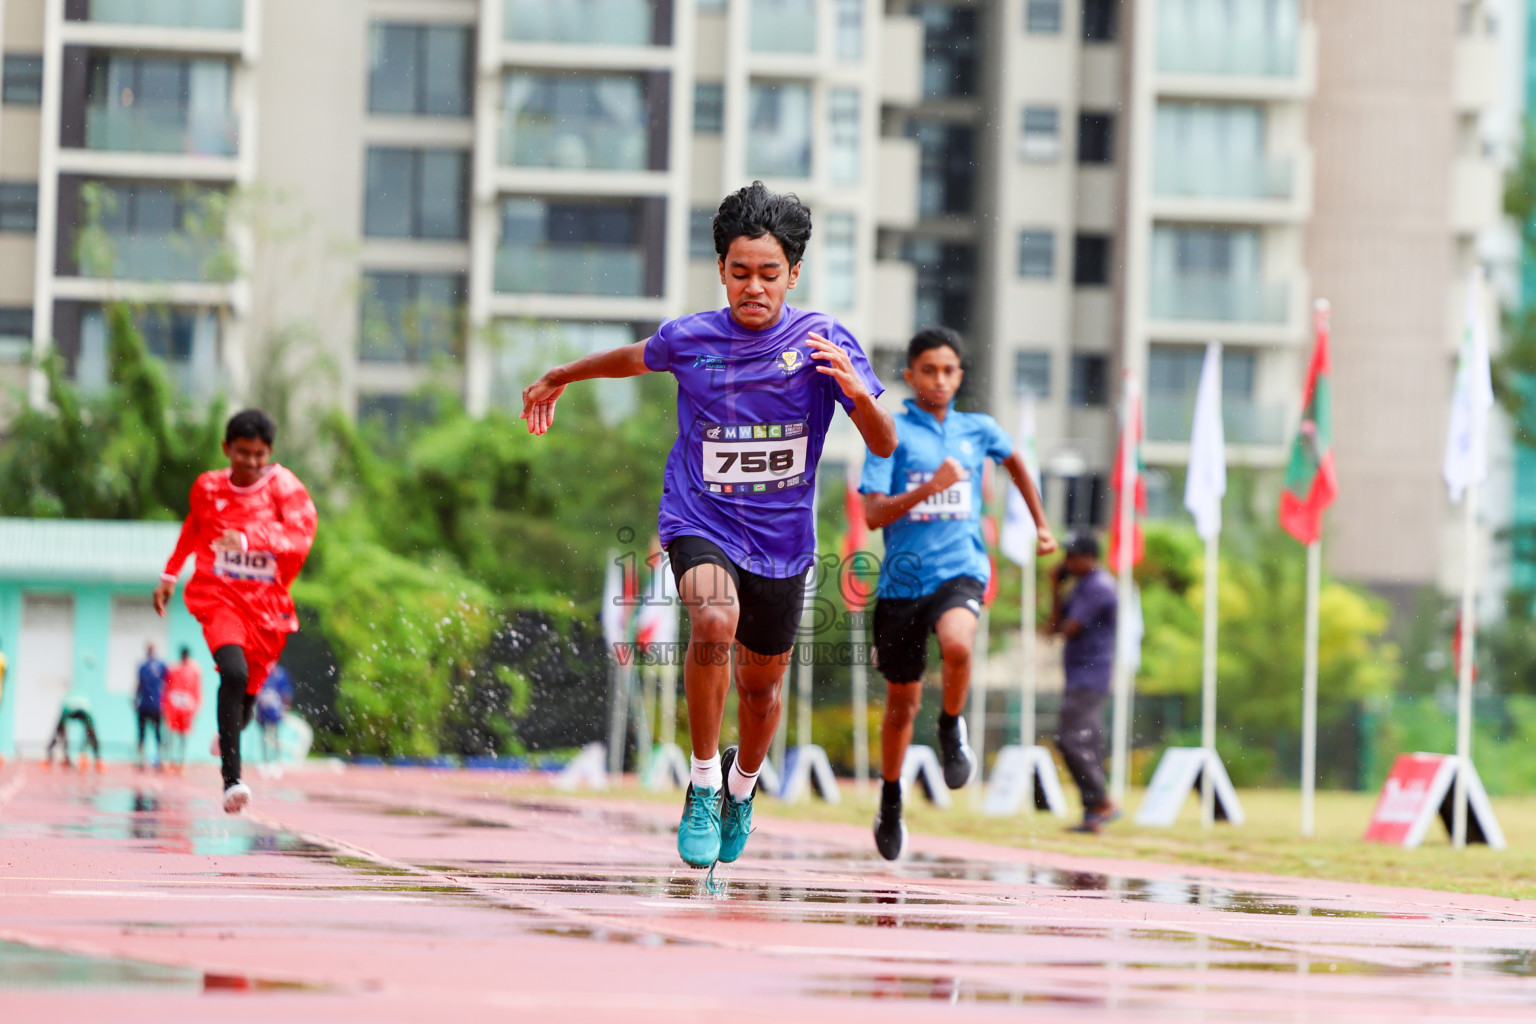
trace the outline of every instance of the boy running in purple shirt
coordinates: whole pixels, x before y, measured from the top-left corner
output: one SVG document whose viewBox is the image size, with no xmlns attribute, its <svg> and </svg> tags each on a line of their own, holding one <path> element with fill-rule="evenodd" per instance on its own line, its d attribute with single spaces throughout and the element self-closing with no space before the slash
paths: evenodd
<svg viewBox="0 0 1536 1024">
<path fill-rule="evenodd" d="M 678 381 L 678 437 L 666 464 L 658 524 L 692 629 L 684 676 L 692 747 L 691 776 L 678 835 L 679 856 L 695 868 L 740 857 L 750 832 L 755 785 L 782 712 L 780 690 L 801 616 L 807 575 L 815 556 L 814 485 L 816 469 L 836 405 L 843 406 L 872 452 L 888 456 L 898 443 L 892 416 L 875 402 L 882 388 L 857 340 L 832 317 L 789 307 L 784 299 L 797 280 L 811 229 L 811 211 L 792 194 L 775 194 L 758 181 L 724 198 L 713 221 L 714 241 L 729 307 L 668 321 L 644 342 L 592 355 L 550 370 L 523 391 L 523 417 L 534 435 L 552 426 L 556 402 L 568 384 L 587 379 L 670 371 Z M 741 747 L 717 750 L 731 672 L 724 651 L 734 649 Z"/>
</svg>

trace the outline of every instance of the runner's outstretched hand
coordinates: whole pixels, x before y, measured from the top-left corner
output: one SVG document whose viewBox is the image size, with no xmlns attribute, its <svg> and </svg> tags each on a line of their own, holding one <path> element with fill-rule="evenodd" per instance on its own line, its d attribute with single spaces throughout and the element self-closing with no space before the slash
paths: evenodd
<svg viewBox="0 0 1536 1024">
<path fill-rule="evenodd" d="M 531 434 L 541 435 L 547 432 L 553 424 L 556 402 L 565 389 L 565 385 L 556 385 L 548 382 L 546 377 L 541 377 L 523 390 L 524 407 L 520 418 L 526 420 Z"/>
<path fill-rule="evenodd" d="M 1037 542 L 1036 553 L 1037 557 L 1044 557 L 1054 553 L 1058 549 L 1058 544 L 1053 534 L 1048 527 L 1037 527 Z"/>
<path fill-rule="evenodd" d="M 823 361 L 817 367 L 818 372 L 832 376 L 848 398 L 855 399 L 868 394 L 868 390 L 853 368 L 851 360 L 845 351 L 818 334 L 811 332 L 808 337 L 808 343 L 813 350 L 811 359 Z"/>
</svg>

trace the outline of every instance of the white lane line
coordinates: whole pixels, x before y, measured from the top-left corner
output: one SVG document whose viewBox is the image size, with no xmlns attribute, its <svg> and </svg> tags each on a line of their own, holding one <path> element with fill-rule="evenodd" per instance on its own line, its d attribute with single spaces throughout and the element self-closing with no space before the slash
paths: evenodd
<svg viewBox="0 0 1536 1024">
<path fill-rule="evenodd" d="M 372 894 L 332 893 L 313 895 L 286 895 L 257 893 L 181 892 L 167 892 L 148 890 L 88 890 L 67 889 L 50 891 L 50 895 L 61 896 L 157 900 L 259 900 L 279 902 L 304 902 L 327 901 L 377 903 L 416 903 L 427 902 L 431 899 L 425 896 L 405 895 L 395 896 Z"/>
</svg>

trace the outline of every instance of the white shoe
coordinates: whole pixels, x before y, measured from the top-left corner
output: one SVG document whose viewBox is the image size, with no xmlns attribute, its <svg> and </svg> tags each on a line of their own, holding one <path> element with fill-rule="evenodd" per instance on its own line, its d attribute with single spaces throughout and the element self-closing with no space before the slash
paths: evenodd
<svg viewBox="0 0 1536 1024">
<path fill-rule="evenodd" d="M 223 808 L 227 814 L 238 814 L 249 804 L 252 795 L 250 788 L 241 782 L 238 781 L 225 789 L 223 797 Z"/>
</svg>

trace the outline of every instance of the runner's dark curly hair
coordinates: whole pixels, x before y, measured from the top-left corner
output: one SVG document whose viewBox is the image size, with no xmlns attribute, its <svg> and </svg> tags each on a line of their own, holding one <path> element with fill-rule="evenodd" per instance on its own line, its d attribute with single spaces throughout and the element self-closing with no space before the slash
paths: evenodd
<svg viewBox="0 0 1536 1024">
<path fill-rule="evenodd" d="M 780 245 L 791 267 L 800 263 L 812 232 L 811 210 L 793 193 L 773 193 L 759 180 L 726 196 L 720 205 L 713 221 L 713 238 L 717 254 L 723 261 L 732 242 L 739 237 L 755 239 L 771 234 Z"/>
</svg>

